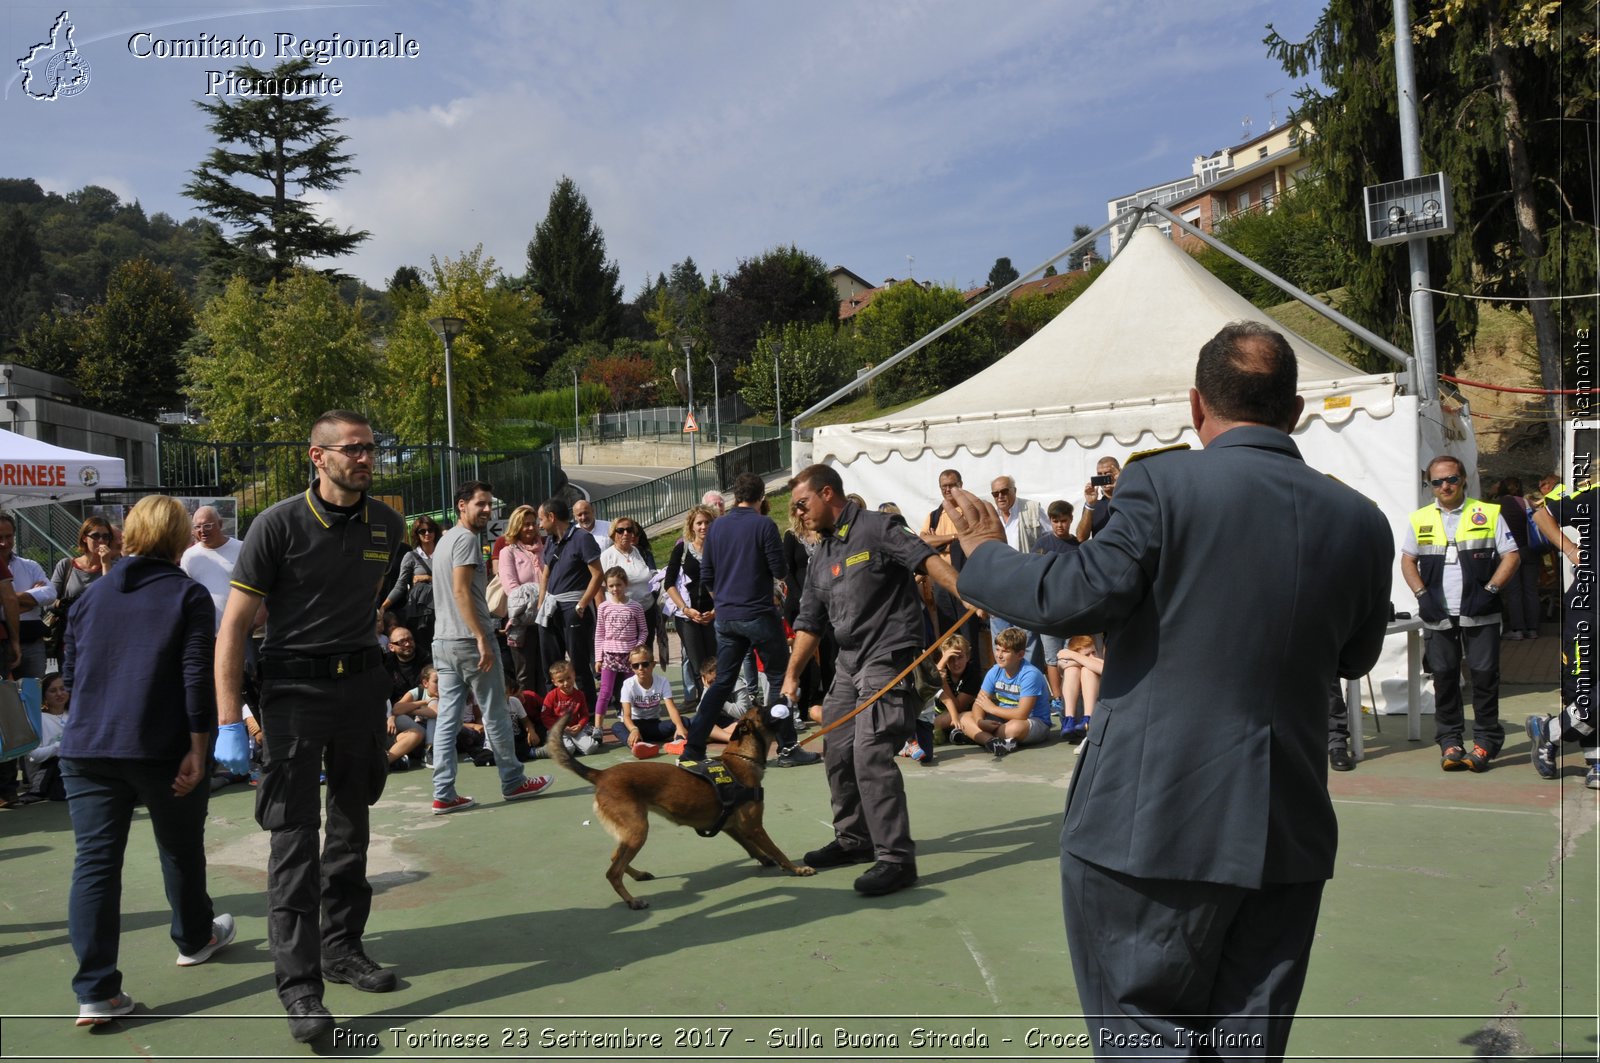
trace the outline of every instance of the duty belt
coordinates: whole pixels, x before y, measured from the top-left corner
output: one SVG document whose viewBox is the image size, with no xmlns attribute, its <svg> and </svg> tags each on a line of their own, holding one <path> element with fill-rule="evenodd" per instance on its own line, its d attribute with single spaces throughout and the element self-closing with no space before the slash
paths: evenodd
<svg viewBox="0 0 1600 1063">
<path fill-rule="evenodd" d="M 262 678 L 346 678 L 361 674 L 382 665 L 382 652 L 376 647 L 344 654 L 321 657 L 263 657 L 259 663 Z"/>
</svg>

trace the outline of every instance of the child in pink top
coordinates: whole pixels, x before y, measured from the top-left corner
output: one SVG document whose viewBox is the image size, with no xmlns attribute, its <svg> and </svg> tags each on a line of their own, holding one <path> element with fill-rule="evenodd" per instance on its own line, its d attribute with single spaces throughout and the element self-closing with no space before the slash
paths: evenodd
<svg viewBox="0 0 1600 1063">
<path fill-rule="evenodd" d="M 648 627 L 643 607 L 628 597 L 629 578 L 621 566 L 614 566 L 603 575 L 608 597 L 597 606 L 595 641 L 596 660 L 595 668 L 601 679 L 593 714 L 594 727 L 599 730 L 612 695 L 631 674 L 628 658 L 630 652 L 648 642 Z"/>
</svg>

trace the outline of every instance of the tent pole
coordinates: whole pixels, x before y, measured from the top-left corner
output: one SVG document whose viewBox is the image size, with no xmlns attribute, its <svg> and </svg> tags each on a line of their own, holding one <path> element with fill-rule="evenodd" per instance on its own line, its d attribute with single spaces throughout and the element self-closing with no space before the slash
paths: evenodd
<svg viewBox="0 0 1600 1063">
<path fill-rule="evenodd" d="M 1352 333 L 1408 372 L 1414 371 L 1414 359 L 1400 348 L 1378 336 L 1326 304 L 1264 268 L 1207 233 L 1186 222 L 1160 204 L 1150 204 L 1148 208 L 1162 215 L 1190 235 L 1198 239 L 1269 282 L 1330 321 Z"/>
<path fill-rule="evenodd" d="M 1081 248 L 1091 246 L 1099 236 L 1136 211 L 1130 210 L 1116 217 L 1019 277 L 882 362 L 791 419 L 791 431 L 798 440 L 798 424 L 859 389 L 865 384 L 991 305 L 1009 295 L 1011 291 L 1058 261 L 1069 256 Z"/>
</svg>

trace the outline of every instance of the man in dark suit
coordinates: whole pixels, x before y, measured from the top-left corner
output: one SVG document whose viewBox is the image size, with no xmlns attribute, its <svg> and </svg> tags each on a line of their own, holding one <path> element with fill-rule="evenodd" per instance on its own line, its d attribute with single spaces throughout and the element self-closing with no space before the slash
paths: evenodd
<svg viewBox="0 0 1600 1063">
<path fill-rule="evenodd" d="M 1051 634 L 1104 630 L 1108 636 L 1101 696 L 1068 797 L 1061 861 L 1065 919 L 1079 994 L 1097 1054 L 1281 1058 L 1303 984 L 1324 883 L 1333 873 L 1337 826 L 1326 788 L 1327 693 L 1334 677 L 1363 675 L 1378 658 L 1390 609 L 1394 544 L 1387 522 L 1370 500 L 1305 465 L 1289 435 L 1301 412 L 1294 353 L 1282 336 L 1257 322 L 1226 325 L 1200 352 L 1190 411 L 1204 451 L 1148 454 L 1122 471 L 1109 523 L 1075 553 L 1039 557 L 1001 549 L 994 510 L 965 491 L 946 504 L 969 556 L 958 585 L 961 597 Z"/>
</svg>

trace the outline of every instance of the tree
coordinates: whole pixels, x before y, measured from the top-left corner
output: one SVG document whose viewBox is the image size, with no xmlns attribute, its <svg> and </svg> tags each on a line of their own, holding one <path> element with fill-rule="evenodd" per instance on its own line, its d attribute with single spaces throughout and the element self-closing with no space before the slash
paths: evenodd
<svg viewBox="0 0 1600 1063">
<path fill-rule="evenodd" d="M 153 421 L 158 413 L 182 406 L 183 348 L 194 329 L 194 309 L 172 273 L 138 257 L 119 266 L 110 277 L 105 301 L 90 309 L 85 320 L 86 341 L 72 375 L 89 404 L 113 413 Z"/>
<path fill-rule="evenodd" d="M 48 305 L 48 276 L 44 255 L 38 239 L 37 227 L 19 206 L 0 211 L 0 354 L 7 352 L 35 323 Z"/>
<path fill-rule="evenodd" d="M 551 339 L 558 352 L 585 340 L 608 342 L 616 335 L 621 319 L 622 294 L 617 263 L 607 261 L 604 235 L 595 223 L 589 203 L 570 177 L 563 176 L 552 191 L 545 218 L 540 222 L 529 245 L 527 283 L 542 300 L 544 310 L 552 322 Z"/>
<path fill-rule="evenodd" d="M 1303 178 L 1292 194 L 1277 198 L 1273 211 L 1255 210 L 1232 216 L 1216 226 L 1216 236 L 1230 247 L 1308 293 L 1323 293 L 1342 286 L 1356 265 L 1355 255 L 1331 220 L 1327 203 L 1317 187 L 1318 178 Z M 1199 263 L 1257 306 L 1265 309 L 1288 299 L 1282 289 L 1208 245 L 1194 254 Z"/>
<path fill-rule="evenodd" d="M 822 260 L 791 245 L 741 261 L 719 292 L 714 284 L 707 290 L 710 298 L 708 327 L 711 347 L 723 366 L 735 365 L 749 359 L 759 336 L 765 328 L 790 323 L 837 323 L 839 299 Z"/>
<path fill-rule="evenodd" d="M 207 127 L 224 145 L 213 149 L 182 191 L 210 215 L 235 231 L 233 237 L 214 236 L 207 251 L 221 277 L 243 274 L 256 284 L 284 279 L 306 260 L 350 255 L 371 233 L 344 229 L 318 218 L 302 196 L 335 189 L 356 169 L 349 165 L 352 155 L 342 150 L 348 138 L 333 131 L 342 120 L 314 92 L 318 79 L 327 76 L 308 57 L 288 61 L 266 72 L 245 64 L 233 73 L 239 81 L 250 83 L 256 92 L 231 102 L 227 97 L 196 104 L 211 117 Z"/>
<path fill-rule="evenodd" d="M 912 280 L 892 286 L 878 295 L 856 317 L 857 339 L 864 362 L 878 364 L 967 309 L 960 291 L 937 286 L 925 289 Z M 991 361 L 996 351 L 990 329 L 983 320 L 970 319 L 875 379 L 872 386 L 877 404 L 884 406 L 940 391 L 959 383 Z"/>
<path fill-rule="evenodd" d="M 998 290 L 1016 280 L 1020 274 L 1014 267 L 1009 257 L 998 257 L 988 274 L 987 282 L 991 291 Z"/>
<path fill-rule="evenodd" d="M 70 379 L 75 379 L 79 361 L 89 344 L 88 314 L 82 312 L 57 308 L 47 312 L 37 319 L 32 329 L 22 338 L 17 348 L 17 360 L 26 366 Z"/>
<path fill-rule="evenodd" d="M 1457 220 L 1456 234 L 1427 241 L 1433 285 L 1450 291 L 1495 296 L 1530 295 L 1545 387 L 1559 388 L 1563 353 L 1554 308 L 1543 298 L 1560 291 L 1590 292 L 1597 265 L 1594 243 L 1597 188 L 1591 153 L 1571 146 L 1597 143 L 1595 39 L 1585 35 L 1584 20 L 1557 0 L 1540 4 L 1435 0 L 1425 5 L 1413 34 L 1424 167 L 1448 173 Z M 1294 115 L 1316 130 L 1304 147 L 1321 178 L 1308 192 L 1328 208 L 1327 221 L 1352 254 L 1343 312 L 1404 347 L 1410 347 L 1408 252 L 1401 246 L 1370 248 L 1359 213 L 1348 206 L 1361 201 L 1363 186 L 1399 178 L 1402 172 L 1397 133 L 1391 5 L 1386 0 L 1332 0 L 1304 41 L 1289 41 L 1269 28 L 1268 48 L 1293 76 L 1317 72 L 1329 90 L 1302 89 Z M 1440 370 L 1455 367 L 1476 324 L 1476 308 L 1468 298 L 1435 301 Z M 1593 303 L 1578 300 L 1560 309 L 1578 324 L 1593 323 Z"/>
<path fill-rule="evenodd" d="M 769 416 L 775 415 L 779 399 L 786 414 L 793 415 L 814 405 L 848 380 L 854 368 L 854 348 L 851 336 L 825 323 L 806 325 L 790 322 L 777 329 L 768 329 L 758 339 L 753 359 L 735 368 L 735 377 L 744 400 L 756 410 Z M 778 365 L 778 377 L 774 373 L 774 361 Z"/>
<path fill-rule="evenodd" d="M 329 408 L 369 408 L 377 375 L 376 354 L 361 307 L 344 304 L 330 278 L 320 273 L 297 268 L 282 281 L 272 281 L 258 294 L 243 276 L 236 276 L 198 315 L 201 343 L 192 345 L 188 363 L 189 395 L 206 420 L 205 432 L 211 440 L 304 442 L 313 420 Z"/>
<path fill-rule="evenodd" d="M 385 424 L 406 442 L 436 442 L 447 437 L 446 387 L 443 343 L 427 322 L 436 317 L 456 317 L 466 321 L 462 334 L 451 341 L 451 363 L 457 444 L 463 447 L 481 446 L 489 437 L 489 426 L 502 416 L 507 398 L 525 390 L 543 345 L 539 297 L 530 291 L 503 283 L 493 259 L 479 246 L 457 258 L 433 259 L 425 302 L 407 306 L 397 318 L 387 338 L 381 393 Z"/>
<path fill-rule="evenodd" d="M 655 396 L 653 387 L 659 377 L 651 359 L 638 352 L 623 353 L 615 352 L 592 360 L 579 372 L 582 383 L 604 386 L 608 397 L 605 408 L 610 411 L 638 407 Z"/>
<path fill-rule="evenodd" d="M 1085 260 L 1092 250 L 1093 244 L 1072 253 L 1068 258 L 1067 267 L 1069 272 L 1077 271 L 1083 269 Z M 1075 243 L 1087 236 L 1094 230 L 1092 226 L 1084 224 L 1078 224 L 1073 227 L 1072 242 Z"/>
<path fill-rule="evenodd" d="M 1008 299 L 999 328 L 999 341 L 1004 352 L 1013 349 L 1049 323 L 1086 290 L 1106 267 L 1106 263 L 1100 263 L 1081 276 L 1067 278 L 1057 289 L 1044 293 L 1033 293 Z"/>
</svg>

